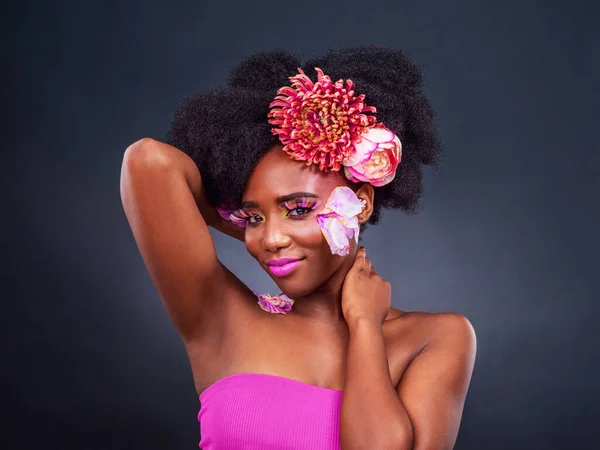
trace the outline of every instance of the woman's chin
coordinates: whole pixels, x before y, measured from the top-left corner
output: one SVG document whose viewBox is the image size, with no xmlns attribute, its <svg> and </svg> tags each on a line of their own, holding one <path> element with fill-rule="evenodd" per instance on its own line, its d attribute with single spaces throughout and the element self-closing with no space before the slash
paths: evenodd
<svg viewBox="0 0 600 450">
<path fill-rule="evenodd" d="M 313 289 L 305 285 L 307 284 L 299 285 L 291 281 L 286 283 L 285 281 L 280 280 L 276 283 L 282 293 L 293 299 L 302 297 L 310 293 Z"/>
</svg>

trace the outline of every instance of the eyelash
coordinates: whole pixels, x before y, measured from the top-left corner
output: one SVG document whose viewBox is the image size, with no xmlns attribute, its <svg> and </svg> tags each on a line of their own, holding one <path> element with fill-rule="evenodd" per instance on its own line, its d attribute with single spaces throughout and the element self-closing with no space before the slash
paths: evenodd
<svg viewBox="0 0 600 450">
<path fill-rule="evenodd" d="M 250 225 L 256 224 L 258 222 L 252 222 L 248 219 L 257 217 L 261 217 L 264 221 L 264 217 L 262 215 L 254 213 L 241 209 L 231 213 L 230 218 L 233 223 L 239 224 L 245 222 Z"/>
<path fill-rule="evenodd" d="M 318 200 L 314 198 L 300 198 L 295 200 L 284 202 L 282 207 L 288 212 L 284 216 L 297 217 L 301 217 L 315 208 L 318 202 Z M 263 222 L 265 219 L 263 215 L 255 213 L 242 209 L 235 211 L 230 215 L 232 222 L 237 223 L 245 222 L 251 226 L 259 223 L 258 221 L 253 222 L 249 219 L 260 217 Z M 301 214 L 294 215 L 289 213 L 300 209 L 305 211 Z"/>
<path fill-rule="evenodd" d="M 304 215 L 314 209 L 318 201 L 314 198 L 301 198 L 290 201 L 282 203 L 284 208 L 288 212 L 287 216 L 295 217 L 299 217 Z M 292 215 L 291 212 L 298 210 L 299 209 L 304 210 L 303 214 Z"/>
</svg>

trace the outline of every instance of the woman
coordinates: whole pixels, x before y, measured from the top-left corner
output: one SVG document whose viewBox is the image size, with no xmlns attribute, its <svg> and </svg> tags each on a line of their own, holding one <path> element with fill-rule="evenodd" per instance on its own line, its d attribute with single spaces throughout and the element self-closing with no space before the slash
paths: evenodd
<svg viewBox="0 0 600 450">
<path fill-rule="evenodd" d="M 124 208 L 145 263 L 167 311 L 185 343 L 201 405 L 199 415 L 202 449 L 448 449 L 454 446 L 474 363 L 476 343 L 473 328 L 465 317 L 456 313 L 405 312 L 391 307 L 391 286 L 379 276 L 364 248 L 359 248 L 358 235 L 369 225 L 377 224 L 383 207 L 415 212 L 422 189 L 422 164 L 436 164 L 441 148 L 433 123 L 434 113 L 422 90 L 421 71 L 399 50 L 368 46 L 334 51 L 304 64 L 286 51 L 260 52 L 247 59 L 233 71 L 226 87 L 186 98 L 176 112 L 165 143 L 146 138 L 131 145 L 125 152 L 120 185 Z M 283 293 L 277 296 L 255 293 L 218 261 L 208 225 L 244 241 L 248 251 L 270 275 Z"/>
</svg>

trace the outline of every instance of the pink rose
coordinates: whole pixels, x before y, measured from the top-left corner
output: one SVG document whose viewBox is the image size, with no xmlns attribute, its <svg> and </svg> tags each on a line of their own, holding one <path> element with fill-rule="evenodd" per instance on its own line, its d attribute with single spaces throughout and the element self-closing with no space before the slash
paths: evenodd
<svg viewBox="0 0 600 450">
<path fill-rule="evenodd" d="M 354 144 L 355 151 L 343 164 L 346 177 L 353 182 L 367 182 L 375 186 L 382 186 L 387 184 L 393 180 L 395 176 L 397 167 L 401 159 L 402 147 L 399 138 L 391 131 L 384 127 L 377 127 L 375 128 L 368 128 L 361 136 L 361 142 Z"/>
</svg>

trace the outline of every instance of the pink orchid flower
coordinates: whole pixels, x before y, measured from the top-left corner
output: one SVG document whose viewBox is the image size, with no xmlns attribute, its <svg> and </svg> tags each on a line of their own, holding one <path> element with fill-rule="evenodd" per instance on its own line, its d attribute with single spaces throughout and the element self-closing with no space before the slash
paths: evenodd
<svg viewBox="0 0 600 450">
<path fill-rule="evenodd" d="M 365 201 L 358 198 L 352 189 L 346 186 L 338 186 L 331 193 L 324 207 L 317 215 L 317 220 L 322 232 L 328 243 L 333 254 L 342 255 L 348 254 L 350 250 L 350 243 L 349 239 L 354 238 L 358 243 L 359 227 L 357 215 L 362 211 Z"/>
<path fill-rule="evenodd" d="M 293 300 L 283 293 L 276 296 L 272 296 L 269 294 L 259 294 L 256 292 L 253 293 L 258 297 L 258 303 L 261 309 L 265 310 L 264 311 L 276 314 L 285 314 L 291 310 L 295 301 Z"/>
</svg>

